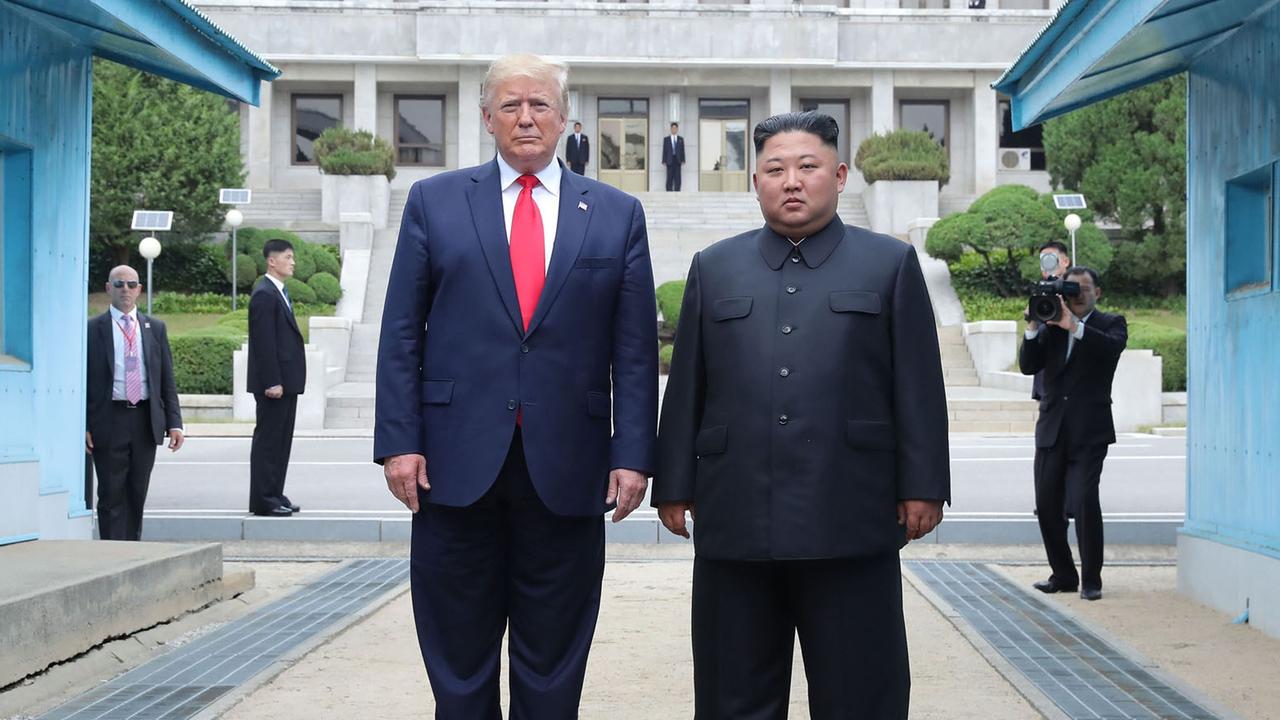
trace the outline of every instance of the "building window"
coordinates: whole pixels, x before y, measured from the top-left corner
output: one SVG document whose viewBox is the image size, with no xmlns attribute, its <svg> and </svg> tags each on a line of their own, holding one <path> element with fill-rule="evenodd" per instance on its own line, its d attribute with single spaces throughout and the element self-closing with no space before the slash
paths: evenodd
<svg viewBox="0 0 1280 720">
<path fill-rule="evenodd" d="M 1012 120 L 1010 100 L 1002 95 L 998 101 L 998 108 L 1000 128 L 999 145 L 1000 152 L 997 167 L 1001 170 L 1032 170 L 1041 171 L 1046 170 L 1046 160 L 1043 145 L 1043 126 L 1038 124 L 1016 132 L 1012 131 Z M 1006 153 L 1006 150 L 1015 152 Z"/>
<path fill-rule="evenodd" d="M 316 163 L 313 146 L 315 140 L 327 128 L 342 126 L 342 97 L 338 95 L 296 95 L 292 95 L 292 121 L 294 141 L 294 147 L 292 163 L 296 165 L 312 165 Z"/>
<path fill-rule="evenodd" d="M 444 167 L 446 163 L 444 135 L 445 99 L 441 96 L 395 96 L 395 129 L 397 164 L 411 166 Z"/>
<path fill-rule="evenodd" d="M 841 162 L 850 163 L 848 127 L 848 101 L 830 100 L 800 100 L 801 111 L 805 112 L 814 111 L 828 115 L 835 119 L 839 130 L 838 141 L 838 155 Z"/>
<path fill-rule="evenodd" d="M 900 9 L 928 9 L 932 10 L 945 9 L 949 7 L 949 0 L 900 0 Z"/>
<path fill-rule="evenodd" d="M 1274 267 L 1277 237 L 1277 174 L 1280 170 L 1280 163 L 1273 163 L 1226 182 L 1225 195 L 1225 288 L 1228 299 L 1237 299 L 1272 291 L 1276 287 Z"/>
<path fill-rule="evenodd" d="M 900 128 L 925 132 L 943 147 L 948 147 L 947 134 L 949 123 L 949 102 L 944 100 L 902 100 L 900 104 Z"/>
<path fill-rule="evenodd" d="M 32 303 L 32 161 L 30 149 L 8 141 L 0 135 L 0 370 L 25 369 L 32 360 L 32 330 L 33 326 Z"/>
</svg>

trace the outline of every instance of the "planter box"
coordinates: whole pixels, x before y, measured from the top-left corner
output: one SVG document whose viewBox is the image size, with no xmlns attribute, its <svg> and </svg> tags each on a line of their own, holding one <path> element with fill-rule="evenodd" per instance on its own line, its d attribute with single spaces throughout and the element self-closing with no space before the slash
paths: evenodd
<svg viewBox="0 0 1280 720">
<path fill-rule="evenodd" d="M 873 183 L 862 191 L 872 231 L 901 236 L 908 235 L 911 224 L 919 218 L 939 218 L 939 186 L 937 181 L 880 181 Z"/>
<path fill-rule="evenodd" d="M 340 223 L 344 214 L 355 213 L 367 213 L 375 229 L 385 229 L 388 224 L 390 195 L 389 182 L 384 175 L 330 175 L 322 174 L 321 195 L 322 222 L 336 225 Z"/>
</svg>

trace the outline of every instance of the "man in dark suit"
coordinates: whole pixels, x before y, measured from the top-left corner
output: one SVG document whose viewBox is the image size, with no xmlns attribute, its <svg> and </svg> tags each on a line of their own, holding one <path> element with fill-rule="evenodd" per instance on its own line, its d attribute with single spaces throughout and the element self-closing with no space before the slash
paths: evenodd
<svg viewBox="0 0 1280 720">
<path fill-rule="evenodd" d="M 505 628 L 510 628 L 510 718 L 575 718 L 599 607 L 604 558 L 603 512 L 616 502 L 615 523 L 628 515 L 643 499 L 653 462 L 657 407 L 656 305 L 643 209 L 636 199 L 606 185 L 566 171 L 554 158 L 565 121 L 567 69 L 536 56 L 518 55 L 495 60 L 483 83 L 482 119 L 497 143 L 497 158 L 485 164 L 420 180 L 410 190 L 389 281 L 379 348 L 374 451 L 393 494 L 414 512 L 411 554 L 411 582 L 418 637 L 436 703 L 436 718 L 499 718 L 499 655 Z"/>
<path fill-rule="evenodd" d="M 1069 250 L 1065 244 L 1059 241 L 1050 241 L 1044 243 L 1039 250 L 1040 254 L 1041 272 L 1042 279 L 1057 278 L 1064 278 L 1065 274 L 1071 263 Z M 1032 392 L 1032 399 L 1039 400 L 1044 396 L 1043 379 L 1043 370 L 1033 375 Z M 1054 262 L 1052 269 L 1045 270 L 1044 265 L 1048 264 L 1047 256 Z"/>
<path fill-rule="evenodd" d="M 251 448 L 249 511 L 256 515 L 270 517 L 287 517 L 301 509 L 284 492 L 296 416 L 297 396 L 304 392 L 306 383 L 305 347 L 285 281 L 293 276 L 295 263 L 293 246 L 287 240 L 272 239 L 264 243 L 263 253 L 267 261 L 267 274 L 254 286 L 249 305 L 249 329 L 247 387 L 254 395 L 256 403 L 256 421 Z"/>
<path fill-rule="evenodd" d="M 1103 532 L 1098 485 L 1109 445 L 1116 441 L 1111 408 L 1111 386 L 1118 362 L 1127 342 L 1127 324 L 1124 317 L 1095 310 L 1101 291 L 1095 270 L 1084 267 L 1071 267 L 1064 279 L 1080 283 L 1080 293 L 1066 301 L 1059 296 L 1060 316 L 1045 326 L 1030 318 L 1018 359 L 1024 375 L 1043 371 L 1044 387 L 1036 428 L 1035 483 L 1036 513 L 1052 574 L 1047 580 L 1035 583 L 1034 587 L 1044 593 L 1073 592 L 1079 587 L 1081 596 L 1089 601 L 1102 598 Z M 1074 516 L 1081 559 L 1080 574 L 1076 569 L 1067 539 L 1068 519 Z"/>
<path fill-rule="evenodd" d="M 585 168 L 589 161 L 590 146 L 588 138 L 582 132 L 582 126 L 580 122 L 574 122 L 574 133 L 569 136 L 566 142 L 565 158 L 571 170 L 580 175 L 585 174 Z"/>
<path fill-rule="evenodd" d="M 666 191 L 680 191 L 682 166 L 685 162 L 685 150 L 683 138 L 678 134 L 679 128 L 678 123 L 672 122 L 670 128 L 670 137 L 663 142 L 663 149 L 662 164 L 666 166 Z"/>
<path fill-rule="evenodd" d="M 810 111 L 773 116 L 754 128 L 757 159 L 754 181 L 766 226 L 714 244 L 695 255 L 689 272 L 662 413 L 652 500 L 668 530 L 688 538 L 685 515 L 696 510 L 692 645 L 697 718 L 786 718 L 794 637 L 800 633 L 812 718 L 907 718 L 910 685 L 898 550 L 934 529 L 950 496 L 946 404 L 936 328 L 925 283 L 913 247 L 894 238 L 843 224 L 835 209 L 848 172 L 837 156 L 838 126 L 832 117 Z"/>
<path fill-rule="evenodd" d="M 91 454 L 98 478 L 98 536 L 105 540 L 140 540 L 143 512 L 157 446 L 167 438 L 170 451 L 176 451 L 183 445 L 184 437 L 170 347 L 164 322 L 139 312 L 135 304 L 142 287 L 136 270 L 126 265 L 111 270 L 106 286 L 112 307 L 87 323 L 87 366 L 86 451 Z"/>
</svg>

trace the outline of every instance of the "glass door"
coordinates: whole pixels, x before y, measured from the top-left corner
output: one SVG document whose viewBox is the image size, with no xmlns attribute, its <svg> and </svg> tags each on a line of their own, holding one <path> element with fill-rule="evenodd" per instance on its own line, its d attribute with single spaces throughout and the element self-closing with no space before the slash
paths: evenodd
<svg viewBox="0 0 1280 720">
<path fill-rule="evenodd" d="M 598 137 L 599 177 L 601 181 L 628 192 L 644 192 L 648 190 L 647 154 L 648 150 L 648 99 L 614 99 L 602 98 L 599 102 L 600 118 L 598 122 L 599 133 Z"/>
<path fill-rule="evenodd" d="M 699 190 L 714 192 L 749 192 L 748 149 L 749 104 L 746 100 L 700 100 L 699 139 Z"/>
</svg>

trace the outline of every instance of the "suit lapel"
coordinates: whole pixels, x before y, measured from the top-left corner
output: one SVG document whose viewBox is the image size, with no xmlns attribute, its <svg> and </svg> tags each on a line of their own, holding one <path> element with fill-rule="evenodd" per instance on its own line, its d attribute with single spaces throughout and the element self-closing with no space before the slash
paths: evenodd
<svg viewBox="0 0 1280 720">
<path fill-rule="evenodd" d="M 473 221 L 477 236 L 501 299 L 515 328 L 523 335 L 523 323 L 520 315 L 510 258 L 510 249 L 507 237 L 498 168 L 496 159 L 480 167 L 472 177 L 472 184 L 466 189 Z"/>
<path fill-rule="evenodd" d="M 588 193 L 588 186 L 575 174 L 563 170 L 561 177 L 561 187 L 556 235 L 545 283 L 527 333 L 532 334 L 546 315 L 576 262 L 585 240 L 585 235 L 592 211 L 585 199 Z"/>
<path fill-rule="evenodd" d="M 113 321 L 109 308 L 99 319 L 96 330 L 99 336 L 99 340 L 104 351 L 103 355 L 107 372 L 107 379 L 109 383 L 114 383 L 114 374 L 115 352 L 112 326 Z M 108 393 L 112 392 L 109 387 Z"/>
<path fill-rule="evenodd" d="M 152 389 L 152 395 L 155 396 L 155 390 L 157 386 L 159 369 L 159 348 L 151 327 L 151 317 L 138 313 L 139 330 L 143 343 L 143 351 L 147 368 L 148 382 Z"/>
<path fill-rule="evenodd" d="M 284 311 L 289 323 L 297 334 L 302 337 L 301 331 L 297 321 L 296 316 L 289 304 L 285 299 L 282 293 L 277 289 L 273 285 L 271 289 L 275 294 L 277 299 Z"/>
</svg>

